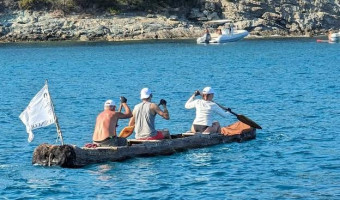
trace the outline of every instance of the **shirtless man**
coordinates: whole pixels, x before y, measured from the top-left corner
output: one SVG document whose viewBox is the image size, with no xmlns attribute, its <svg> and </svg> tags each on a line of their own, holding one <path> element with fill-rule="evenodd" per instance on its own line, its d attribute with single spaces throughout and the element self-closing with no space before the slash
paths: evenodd
<svg viewBox="0 0 340 200">
<path fill-rule="evenodd" d="M 196 133 L 198 132 L 206 134 L 213 133 L 220 133 L 221 130 L 219 122 L 215 121 L 213 121 L 214 115 L 217 114 L 225 118 L 229 116 L 229 114 L 227 113 L 222 109 L 215 103 L 212 101 L 214 96 L 214 90 L 210 87 L 205 87 L 202 92 L 202 99 L 198 99 L 194 100 L 196 96 L 200 95 L 200 93 L 197 89 L 194 93 L 189 99 L 186 103 L 185 106 L 186 109 L 191 109 L 195 108 L 196 110 L 196 116 L 191 128 L 191 132 Z"/>
<path fill-rule="evenodd" d="M 133 113 L 133 117 L 130 119 L 129 126 L 135 126 L 134 130 L 136 134 L 135 135 L 136 139 L 147 140 L 159 140 L 171 137 L 170 136 L 168 131 L 161 131 L 155 129 L 155 117 L 157 114 L 164 118 L 164 119 L 169 120 L 169 113 L 166 106 L 167 102 L 163 99 L 161 99 L 158 105 L 151 102 L 152 96 L 151 90 L 148 88 L 143 88 L 141 91 L 141 98 L 142 102 L 138 104 L 134 107 Z M 163 112 L 158 106 L 161 105 L 163 106 Z"/>
<path fill-rule="evenodd" d="M 94 143 L 100 146 L 123 146 L 127 144 L 127 140 L 124 138 L 118 138 L 116 135 L 116 128 L 118 120 L 119 119 L 123 119 L 132 117 L 132 114 L 130 109 L 127 104 L 127 100 L 125 97 L 121 97 L 121 104 L 124 108 L 125 109 L 125 113 L 117 112 L 115 110 L 116 106 L 113 100 L 107 100 L 104 105 L 104 111 L 102 112 L 97 116 L 95 128 L 93 135 L 93 143 Z"/>
</svg>

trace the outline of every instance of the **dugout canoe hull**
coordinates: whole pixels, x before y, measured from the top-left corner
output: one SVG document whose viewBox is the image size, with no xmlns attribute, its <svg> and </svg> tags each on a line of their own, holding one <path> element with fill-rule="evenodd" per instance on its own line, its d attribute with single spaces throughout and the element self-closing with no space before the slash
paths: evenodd
<svg viewBox="0 0 340 200">
<path fill-rule="evenodd" d="M 211 134 L 197 134 L 190 136 L 184 134 L 172 135 L 172 139 L 168 139 L 156 141 L 145 141 L 143 142 L 135 140 L 129 140 L 129 146 L 116 147 L 80 148 L 74 145 L 59 145 L 41 144 L 35 149 L 33 154 L 32 163 L 45 166 L 59 166 L 69 168 L 76 168 L 91 164 L 100 163 L 111 161 L 122 161 L 130 158 L 146 156 L 169 155 L 177 152 L 195 148 L 200 148 L 223 143 L 241 142 L 257 138 L 256 137 L 256 129 L 250 129 L 239 134 L 230 136 L 215 133 Z"/>
</svg>

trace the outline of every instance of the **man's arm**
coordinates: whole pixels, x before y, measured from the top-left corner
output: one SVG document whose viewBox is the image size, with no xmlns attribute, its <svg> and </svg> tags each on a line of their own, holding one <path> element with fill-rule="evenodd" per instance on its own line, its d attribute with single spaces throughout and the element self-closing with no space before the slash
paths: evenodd
<svg viewBox="0 0 340 200">
<path fill-rule="evenodd" d="M 225 118 L 229 117 L 231 115 L 229 114 L 231 113 L 227 112 L 220 107 L 216 104 L 214 106 L 214 112 L 215 112 L 221 116 Z"/>
<path fill-rule="evenodd" d="M 132 114 L 130 109 L 128 105 L 127 104 L 127 99 L 123 96 L 120 97 L 121 105 L 124 107 L 125 113 L 118 112 L 118 118 L 120 119 L 124 119 L 132 117 Z"/>
<path fill-rule="evenodd" d="M 129 122 L 129 126 L 135 126 L 135 116 L 132 116 L 132 117 Z"/>
<path fill-rule="evenodd" d="M 201 94 L 200 93 L 197 89 L 194 93 L 189 99 L 186 103 L 185 106 L 186 109 L 190 109 L 195 108 L 195 103 L 194 99 L 196 95 L 197 96 Z"/>
<path fill-rule="evenodd" d="M 132 112 L 132 116 L 133 115 L 130 120 L 129 122 L 129 126 L 135 126 L 135 115 L 136 117 L 135 111 L 136 113 L 135 108 Z"/>
<path fill-rule="evenodd" d="M 156 113 L 165 119 L 168 120 L 170 119 L 169 113 L 166 106 L 166 101 L 165 104 L 161 104 L 163 105 L 163 110 L 165 111 L 162 111 L 159 107 L 159 106 L 154 103 L 151 104 L 151 109 Z"/>
<path fill-rule="evenodd" d="M 124 119 L 132 117 L 132 113 L 129 107 L 126 103 L 122 103 L 123 107 L 124 107 L 125 113 L 123 113 L 119 112 L 118 117 L 120 119 Z"/>
</svg>

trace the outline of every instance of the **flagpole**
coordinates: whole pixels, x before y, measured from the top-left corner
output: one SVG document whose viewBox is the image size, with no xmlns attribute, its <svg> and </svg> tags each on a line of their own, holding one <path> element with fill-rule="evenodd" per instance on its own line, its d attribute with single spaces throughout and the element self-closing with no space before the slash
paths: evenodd
<svg viewBox="0 0 340 200">
<path fill-rule="evenodd" d="M 49 94 L 51 103 L 51 107 L 52 107 L 53 114 L 55 121 L 57 132 L 60 139 L 62 145 L 64 145 L 62 133 L 59 125 L 58 119 L 55 113 L 54 106 L 50 93 Z M 48 80 L 46 79 L 45 83 L 47 86 L 48 89 Z"/>
</svg>

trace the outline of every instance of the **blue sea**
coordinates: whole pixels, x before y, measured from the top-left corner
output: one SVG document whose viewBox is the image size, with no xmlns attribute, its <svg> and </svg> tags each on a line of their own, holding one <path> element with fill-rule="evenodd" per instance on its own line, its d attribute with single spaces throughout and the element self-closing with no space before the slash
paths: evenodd
<svg viewBox="0 0 340 200">
<path fill-rule="evenodd" d="M 0 199 L 283 199 L 340 199 L 340 50 L 340 44 L 316 43 L 315 39 L 305 38 L 285 39 L 249 39 L 222 45 L 197 45 L 194 40 L 183 40 L 103 43 L 99 42 L 81 43 L 59 42 L 45 43 L 0 44 L 0 186 Z M 193 149 L 168 156 L 135 158 L 120 162 L 111 162 L 89 165 L 80 169 L 34 166 L 31 162 L 34 149 L 41 143 L 56 144 L 56 129 L 54 125 L 34 130 L 35 139 L 28 144 L 25 127 L 18 117 L 34 96 L 43 87 L 46 78 L 63 134 L 65 143 L 83 146 L 91 140 L 97 114 L 102 111 L 105 100 L 112 99 L 118 103 L 120 96 L 125 96 L 131 109 L 140 102 L 139 94 L 142 87 L 149 87 L 153 92 L 153 101 L 157 103 L 162 98 L 167 101 L 171 120 L 167 121 L 156 117 L 156 129 L 168 128 L 171 134 L 181 133 L 189 130 L 195 114 L 195 110 L 185 110 L 184 104 L 194 91 L 211 85 L 216 92 L 215 101 L 257 122 L 264 129 L 258 130 L 256 139 L 242 143 L 222 144 L 206 148 Z M 216 117 L 224 127 L 237 119 L 231 114 L 229 118 Z M 128 124 L 128 120 L 120 120 L 118 131 Z"/>
</svg>

